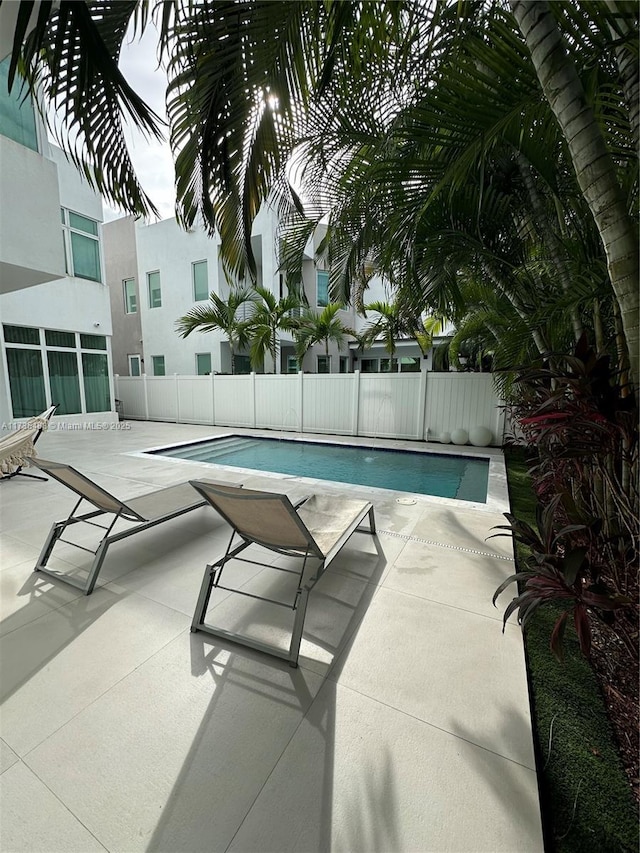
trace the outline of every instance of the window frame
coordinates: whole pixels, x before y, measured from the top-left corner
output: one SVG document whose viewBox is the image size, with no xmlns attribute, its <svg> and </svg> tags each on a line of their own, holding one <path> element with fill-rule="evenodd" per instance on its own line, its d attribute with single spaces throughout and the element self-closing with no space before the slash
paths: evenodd
<svg viewBox="0 0 640 853">
<path fill-rule="evenodd" d="M 200 259 L 202 260 L 195 261 L 191 263 L 192 294 L 194 302 L 203 302 L 208 300 L 210 290 L 209 286 L 208 267 L 208 263 L 207 259 Z M 204 296 L 198 296 L 196 290 L 196 267 L 203 265 L 205 266 L 205 276 L 206 284 Z"/>
<path fill-rule="evenodd" d="M 65 259 L 65 271 L 69 276 L 87 281 L 93 281 L 100 284 L 104 284 L 103 257 L 100 222 L 76 211 L 61 206 L 61 219 L 63 234 L 63 244 Z M 72 235 L 74 234 L 92 241 L 97 245 L 97 278 L 88 275 L 84 275 L 77 272 L 74 256 Z M 76 225 L 71 225 L 71 214 L 92 223 L 95 227 L 95 234 L 82 229 Z"/>
<path fill-rule="evenodd" d="M 166 361 L 164 355 L 152 355 L 151 358 L 152 360 L 153 376 L 166 376 Z M 156 361 L 162 359 L 162 373 L 157 372 L 156 367 Z"/>
<path fill-rule="evenodd" d="M 135 277 L 122 279 L 123 289 L 124 309 L 124 313 L 128 315 L 138 313 L 138 298 Z M 128 293 L 127 285 L 133 285 L 133 294 Z M 133 308 L 130 307 L 130 298 L 133 297 Z"/>
<path fill-rule="evenodd" d="M 162 307 L 162 296 L 161 277 L 160 270 L 159 269 L 146 272 L 147 288 L 148 306 L 150 310 Z M 152 304 L 151 287 L 151 282 L 150 278 L 153 274 L 158 276 L 158 285 L 159 301 L 157 305 Z"/>
<path fill-rule="evenodd" d="M 316 307 L 322 308 L 326 307 L 330 304 L 329 287 L 329 270 L 321 269 L 316 269 Z M 319 285 L 320 276 L 326 276 L 326 302 L 320 302 Z"/>
<path fill-rule="evenodd" d="M 129 373 L 129 377 L 138 377 L 142 375 L 142 359 L 140 354 L 128 354 L 127 357 Z M 137 374 L 132 371 L 132 365 L 135 359 L 137 360 L 138 366 L 138 372 Z"/>
<path fill-rule="evenodd" d="M 196 375 L 201 376 L 211 375 L 213 371 L 212 364 L 211 352 L 205 352 L 201 353 L 195 353 L 196 369 Z M 199 359 L 203 357 L 208 357 L 209 363 L 209 367 L 208 371 L 200 372 Z"/>
</svg>

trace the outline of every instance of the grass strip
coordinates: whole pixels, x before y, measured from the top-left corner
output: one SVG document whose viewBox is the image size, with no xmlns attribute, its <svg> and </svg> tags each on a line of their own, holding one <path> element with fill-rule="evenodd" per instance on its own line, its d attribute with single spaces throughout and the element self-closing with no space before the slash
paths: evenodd
<svg viewBox="0 0 640 853">
<path fill-rule="evenodd" d="M 555 605 L 539 609 L 527 629 L 524 642 L 528 669 L 544 830 L 547 853 L 635 853 L 638 849 L 638 815 L 620 759 L 614 733 L 608 718 L 600 687 L 592 667 L 580 652 L 573 625 L 567 627 L 564 644 L 564 662 L 558 662 L 550 651 L 549 642 L 553 625 L 561 609 Z M 512 514 L 536 528 L 535 513 L 536 500 L 523 451 L 509 449 L 505 453 Z M 516 545 L 516 565 L 522 568 L 528 550 Z"/>
</svg>

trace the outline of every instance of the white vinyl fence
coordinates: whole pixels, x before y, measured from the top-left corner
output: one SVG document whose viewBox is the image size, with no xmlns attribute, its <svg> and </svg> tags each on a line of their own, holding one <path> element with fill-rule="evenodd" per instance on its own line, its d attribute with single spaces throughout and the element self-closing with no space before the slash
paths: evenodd
<svg viewBox="0 0 640 853">
<path fill-rule="evenodd" d="M 121 414 L 126 418 L 304 432 L 437 441 L 442 433 L 461 428 L 468 431 L 477 426 L 487 427 L 493 435 L 493 444 L 501 445 L 504 427 L 504 411 L 495 391 L 491 374 L 473 373 L 455 373 L 355 374 L 244 375 L 240 376 L 216 375 L 205 376 L 127 377 L 115 375 L 116 396 L 121 402 Z"/>
</svg>

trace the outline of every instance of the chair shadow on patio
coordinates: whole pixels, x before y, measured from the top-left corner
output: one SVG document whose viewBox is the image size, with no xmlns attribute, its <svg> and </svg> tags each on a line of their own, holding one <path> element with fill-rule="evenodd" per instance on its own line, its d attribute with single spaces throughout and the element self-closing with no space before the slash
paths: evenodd
<svg viewBox="0 0 640 853">
<path fill-rule="evenodd" d="M 302 749 L 312 757 L 304 777 L 296 775 L 297 783 L 307 791 L 309 808 L 300 849 L 330 849 L 333 823 L 335 727 L 337 685 L 331 680 L 348 648 L 371 601 L 388 563 L 378 540 L 367 537 L 371 568 L 367 581 L 355 581 L 336 570 L 328 570 L 318 582 L 310 598 L 298 669 L 247 648 L 236 654 L 234 643 L 220 642 L 204 634 L 191 634 L 191 667 L 194 678 L 209 673 L 215 690 L 146 849 L 151 851 L 186 849 L 225 849 L 231 842 L 280 758 L 288 748 L 301 725 L 310 730 Z M 241 617 L 226 613 L 234 630 L 251 633 L 252 628 L 273 641 L 280 637 L 286 643 L 286 628 L 281 619 L 268 620 L 264 603 L 244 609 Z M 387 849 L 394 835 L 393 788 L 390 765 L 388 778 L 368 791 L 371 814 L 385 813 L 385 838 L 376 839 L 377 849 Z M 261 717 L 256 710 L 267 698 L 280 704 L 285 711 Z M 262 578 L 261 593 L 278 595 L 281 576 L 271 576 L 267 582 Z M 345 559 L 355 553 L 365 538 L 360 536 L 347 547 Z M 371 832 L 371 815 L 361 815 L 362 832 Z M 352 803 L 352 826 L 358 822 L 356 803 Z M 225 696 L 230 692 L 241 691 L 237 699 Z M 320 698 L 315 714 L 311 703 Z M 282 616 L 278 607 L 272 607 L 276 617 Z M 247 582 L 255 586 L 258 581 L 255 576 Z M 226 598 L 214 610 L 225 607 Z M 227 832 L 220 824 L 228 824 Z"/>
</svg>

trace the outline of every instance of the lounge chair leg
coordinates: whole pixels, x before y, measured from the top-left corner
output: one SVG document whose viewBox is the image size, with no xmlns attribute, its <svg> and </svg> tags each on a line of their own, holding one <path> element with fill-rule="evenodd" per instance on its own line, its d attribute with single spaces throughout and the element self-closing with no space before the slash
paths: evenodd
<svg viewBox="0 0 640 853">
<path fill-rule="evenodd" d="M 66 527 L 66 522 L 59 522 L 53 524 L 37 561 L 34 572 L 38 572 L 42 569 L 46 569 L 47 563 L 50 556 L 57 541 Z"/>
<path fill-rule="evenodd" d="M 87 582 L 84 592 L 85 595 L 89 595 L 93 590 L 108 549 L 109 542 L 107 538 L 104 537 L 95 553 L 95 557 L 88 575 Z"/>
<path fill-rule="evenodd" d="M 289 663 L 291 667 L 297 668 L 299 654 L 309 594 L 309 587 L 305 587 L 301 590 L 295 613 L 295 617 L 289 652 Z"/>
<path fill-rule="evenodd" d="M 371 533 L 374 535 L 376 534 L 376 527 L 374 511 L 374 507 L 372 505 L 368 514 Z"/>
</svg>

